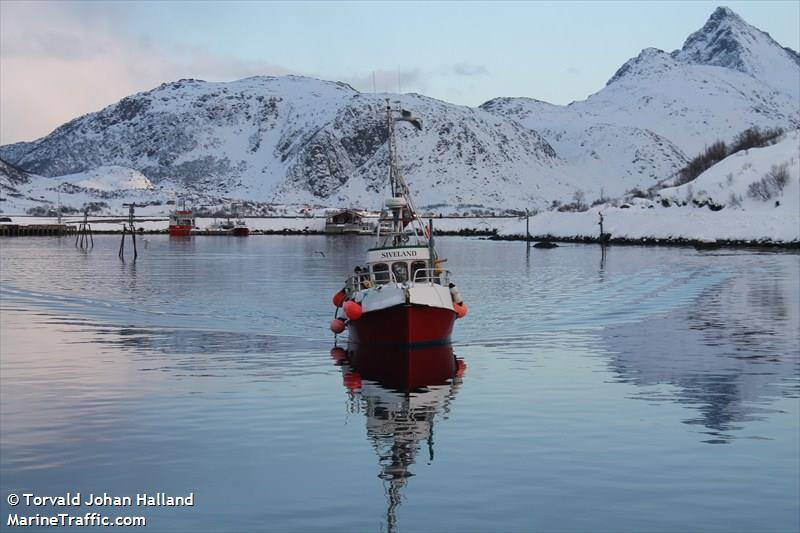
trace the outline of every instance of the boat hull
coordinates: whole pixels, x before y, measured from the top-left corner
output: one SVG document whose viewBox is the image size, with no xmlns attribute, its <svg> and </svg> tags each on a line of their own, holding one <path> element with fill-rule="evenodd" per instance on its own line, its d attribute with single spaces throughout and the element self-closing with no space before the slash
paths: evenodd
<svg viewBox="0 0 800 533">
<path fill-rule="evenodd" d="M 184 225 L 170 225 L 168 229 L 169 236 L 189 236 L 193 228 L 192 226 Z"/>
<path fill-rule="evenodd" d="M 376 346 L 397 345 L 418 348 L 445 344 L 449 343 L 456 315 L 454 311 L 446 308 L 409 304 L 402 304 L 386 308 L 366 312 L 357 320 L 349 321 L 349 342 L 354 346 Z"/>
<path fill-rule="evenodd" d="M 250 229 L 246 227 L 235 227 L 233 230 L 233 235 L 236 236 L 249 236 L 250 232 Z"/>
</svg>

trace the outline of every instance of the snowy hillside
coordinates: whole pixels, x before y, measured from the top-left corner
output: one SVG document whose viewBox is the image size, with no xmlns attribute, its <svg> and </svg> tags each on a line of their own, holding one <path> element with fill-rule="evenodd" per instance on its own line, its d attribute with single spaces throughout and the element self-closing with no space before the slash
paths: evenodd
<svg viewBox="0 0 800 533">
<path fill-rule="evenodd" d="M 74 187 L 99 191 L 132 190 L 142 189 L 151 190 L 155 188 L 148 178 L 138 171 L 124 167 L 114 166 L 103 166 L 81 173 L 66 175 L 59 178 L 62 183 L 69 184 Z"/>
<path fill-rule="evenodd" d="M 503 206 L 522 208 L 527 205 L 545 206 L 552 194 L 565 195 L 573 193 L 568 184 L 556 180 L 561 164 L 552 148 L 537 134 L 510 120 L 501 119 L 481 110 L 458 106 L 415 94 L 402 96 L 402 104 L 423 119 L 424 126 L 421 132 L 400 122 L 396 128 L 400 163 L 418 207 L 471 205 L 496 207 Z M 388 164 L 385 116 L 375 113 L 374 98 L 355 98 L 332 122 L 319 131 L 297 165 L 291 169 L 288 180 L 275 195 L 286 203 L 309 201 L 309 193 L 338 205 L 351 204 L 378 208 L 385 193 Z M 325 180 L 308 181 L 308 175 L 326 176 L 331 176 Z M 340 165 L 332 169 L 331 161 L 336 161 Z"/>
<path fill-rule="evenodd" d="M 660 190 L 656 199 L 670 205 L 702 204 L 723 206 L 727 209 L 754 212 L 786 213 L 797 215 L 800 211 L 800 130 L 794 130 L 784 136 L 782 140 L 774 145 L 737 152 L 720 161 L 689 183 Z"/>
<path fill-rule="evenodd" d="M 29 182 L 31 178 L 30 174 L 29 174 L 18 167 L 5 161 L 0 158 L 0 190 L 11 191 L 15 191 L 17 187 Z"/>
<path fill-rule="evenodd" d="M 710 241 L 724 240 L 781 243 L 800 243 L 800 129 L 787 134 L 775 145 L 734 153 L 710 168 L 691 182 L 681 186 L 662 189 L 653 200 L 640 198 L 621 205 L 604 204 L 581 213 L 546 212 L 531 218 L 531 233 L 538 236 L 549 235 L 558 238 L 597 238 L 599 234 L 599 214 L 604 214 L 604 232 L 610 233 L 612 239 L 683 240 Z M 499 231 L 501 235 L 525 235 L 525 220 L 512 221 Z"/>
<path fill-rule="evenodd" d="M 7 166 L 0 165 L 0 189 L 3 193 L 0 208 L 4 213 L 24 213 L 31 209 L 42 214 L 50 212 L 54 213 L 60 203 L 65 214 L 81 212 L 88 207 L 90 212 L 97 213 L 124 212 L 123 203 L 134 202 L 141 206 L 151 206 L 145 213 L 162 213 L 166 202 L 177 197 L 177 191 L 173 189 L 156 188 L 142 173 L 132 169 L 116 166 L 104 166 L 82 173 L 78 173 L 52 178 L 30 174 L 26 175 L 27 181 L 10 182 Z"/>
</svg>

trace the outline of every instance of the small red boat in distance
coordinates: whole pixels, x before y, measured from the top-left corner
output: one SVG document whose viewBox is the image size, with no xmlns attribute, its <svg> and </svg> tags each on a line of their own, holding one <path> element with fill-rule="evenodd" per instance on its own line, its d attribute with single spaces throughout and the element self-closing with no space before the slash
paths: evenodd
<svg viewBox="0 0 800 533">
<path fill-rule="evenodd" d="M 232 204 L 231 207 L 235 221 L 231 222 L 231 231 L 232 235 L 241 237 L 250 236 L 250 230 L 239 210 L 244 206 L 241 204 Z"/>
<path fill-rule="evenodd" d="M 189 236 L 195 228 L 195 217 L 192 210 L 186 208 L 185 201 L 182 201 L 181 208 L 175 210 L 170 213 L 168 232 L 170 236 Z"/>
</svg>

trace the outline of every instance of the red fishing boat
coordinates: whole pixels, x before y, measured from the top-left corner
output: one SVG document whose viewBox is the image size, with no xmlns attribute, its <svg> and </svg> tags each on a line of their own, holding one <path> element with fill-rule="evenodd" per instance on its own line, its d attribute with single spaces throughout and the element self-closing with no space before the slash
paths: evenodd
<svg viewBox="0 0 800 533">
<path fill-rule="evenodd" d="M 189 236 L 195 228 L 195 217 L 192 210 L 186 208 L 185 201 L 182 202 L 181 208 L 170 212 L 168 232 L 170 236 Z"/>
<path fill-rule="evenodd" d="M 232 232 L 233 236 L 249 236 L 250 230 L 243 218 L 237 218 L 233 225 Z"/>
<path fill-rule="evenodd" d="M 367 251 L 366 262 L 363 266 L 357 266 L 341 291 L 333 297 L 337 312 L 330 329 L 338 334 L 348 329 L 350 346 L 402 345 L 419 348 L 449 343 L 455 319 L 466 316 L 467 308 L 450 277 L 450 273 L 442 268 L 443 260 L 435 251 L 431 220 L 427 226 L 418 216 L 405 181 L 399 171 L 394 130 L 396 121 L 408 122 L 421 130 L 421 121 L 405 110 L 395 111 L 386 103 L 389 146 L 389 181 L 391 192 L 376 228 L 377 244 Z"/>
<path fill-rule="evenodd" d="M 231 209 L 232 209 L 235 220 L 231 222 L 231 231 L 232 235 L 241 237 L 250 235 L 250 230 L 246 223 L 244 219 L 239 212 L 240 204 L 232 204 Z"/>
</svg>

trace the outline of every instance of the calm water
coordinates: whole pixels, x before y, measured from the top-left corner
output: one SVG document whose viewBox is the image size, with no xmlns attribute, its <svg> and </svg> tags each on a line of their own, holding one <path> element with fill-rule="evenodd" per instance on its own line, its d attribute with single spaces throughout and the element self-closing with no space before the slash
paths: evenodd
<svg viewBox="0 0 800 533">
<path fill-rule="evenodd" d="M 138 262 L 117 260 L 118 236 L 100 236 L 91 252 L 79 253 L 68 238 L 5 239 L 0 242 L 0 483 L 3 527 L 9 514 L 8 493 L 59 495 L 72 491 L 133 495 L 144 492 L 197 493 L 194 508 L 115 512 L 148 516 L 148 530 L 443 531 L 617 530 L 622 531 L 796 531 L 800 526 L 800 256 L 795 254 L 626 247 L 609 248 L 604 258 L 598 246 L 566 245 L 554 250 L 526 250 L 524 244 L 441 237 L 439 244 L 471 310 L 456 326 L 453 348 L 467 369 L 452 385 L 432 387 L 407 397 L 369 382 L 352 391 L 353 375 L 330 358 L 331 297 L 371 241 L 358 238 L 278 237 L 172 239 L 147 235 Z M 17 512 L 56 514 L 59 510 L 17 507 Z"/>
</svg>

